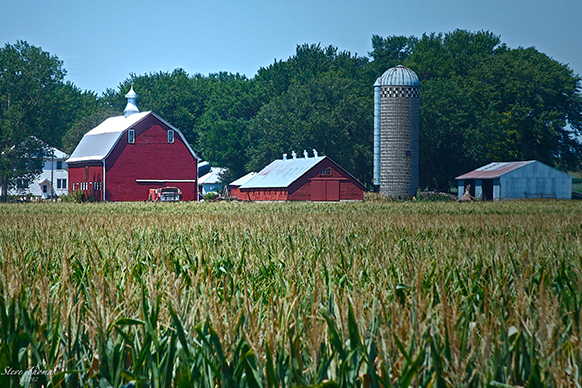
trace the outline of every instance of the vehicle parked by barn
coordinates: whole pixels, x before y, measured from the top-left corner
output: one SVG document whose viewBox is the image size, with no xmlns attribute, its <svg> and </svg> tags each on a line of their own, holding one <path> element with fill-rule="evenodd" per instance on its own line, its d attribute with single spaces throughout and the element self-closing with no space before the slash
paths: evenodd
<svg viewBox="0 0 582 388">
<path fill-rule="evenodd" d="M 182 200 L 182 191 L 177 187 L 170 187 L 168 186 L 166 187 L 149 189 L 148 201 L 153 202 L 176 202 Z"/>
</svg>

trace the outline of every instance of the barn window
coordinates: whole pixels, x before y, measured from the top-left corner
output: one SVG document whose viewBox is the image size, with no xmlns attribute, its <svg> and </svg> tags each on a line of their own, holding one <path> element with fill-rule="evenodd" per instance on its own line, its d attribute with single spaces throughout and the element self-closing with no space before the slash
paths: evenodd
<svg viewBox="0 0 582 388">
<path fill-rule="evenodd" d="M 133 144 L 135 143 L 135 131 L 134 129 L 130 129 L 129 131 L 128 129 L 128 143 Z"/>
<path fill-rule="evenodd" d="M 172 130 L 168 130 L 167 133 L 167 142 L 170 143 L 174 143 L 174 131 Z"/>
<path fill-rule="evenodd" d="M 326 169 L 326 175 L 331 175 L 331 169 Z"/>
</svg>

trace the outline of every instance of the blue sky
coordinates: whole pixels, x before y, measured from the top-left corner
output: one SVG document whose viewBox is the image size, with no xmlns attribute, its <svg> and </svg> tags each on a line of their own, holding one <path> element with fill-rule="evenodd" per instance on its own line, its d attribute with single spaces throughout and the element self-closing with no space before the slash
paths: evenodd
<svg viewBox="0 0 582 388">
<path fill-rule="evenodd" d="M 108 88 L 115 88 L 132 73 L 139 74 L 182 68 L 190 74 L 200 73 L 204 75 L 221 71 L 237 72 L 253 78 L 259 68 L 293 55 L 298 44 L 321 43 L 364 56 L 371 50 L 371 35 L 389 36 L 393 35 L 420 36 L 424 33 L 453 31 L 458 28 L 474 31 L 485 30 L 495 33 L 512 48 L 533 46 L 561 63 L 568 64 L 576 74 L 582 74 L 582 0 L 543 1 L 459 0 L 442 1 L 420 0 L 397 1 L 387 0 L 334 1 L 328 0 L 220 0 L 209 1 L 161 0 L 100 0 L 94 1 L 74 0 L 4 0 L 0 10 L 0 44 L 24 40 L 59 57 L 68 73 L 66 78 L 82 89 L 103 92 Z"/>
</svg>

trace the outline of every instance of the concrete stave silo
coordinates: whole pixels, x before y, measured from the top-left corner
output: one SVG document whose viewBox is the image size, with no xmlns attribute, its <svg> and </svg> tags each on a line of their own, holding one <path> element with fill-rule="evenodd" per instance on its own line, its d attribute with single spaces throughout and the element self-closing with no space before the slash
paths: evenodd
<svg viewBox="0 0 582 388">
<path fill-rule="evenodd" d="M 419 94 L 420 84 L 417 75 L 411 70 L 402 66 L 397 66 L 386 71 L 374 84 L 374 167 L 373 176 L 375 185 L 379 187 L 379 192 L 388 196 L 396 198 L 408 197 L 415 194 L 419 184 Z"/>
</svg>

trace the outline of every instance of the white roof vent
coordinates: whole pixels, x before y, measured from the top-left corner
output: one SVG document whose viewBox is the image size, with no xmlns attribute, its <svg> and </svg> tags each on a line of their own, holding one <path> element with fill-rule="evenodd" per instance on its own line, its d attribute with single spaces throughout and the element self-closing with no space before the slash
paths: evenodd
<svg viewBox="0 0 582 388">
<path fill-rule="evenodd" d="M 313 154 L 316 159 L 318 157 L 318 153 L 314 148 L 313 150 Z"/>
<path fill-rule="evenodd" d="M 283 156 L 283 160 L 287 160 L 287 153 L 284 153 Z"/>
<path fill-rule="evenodd" d="M 128 101 L 126 106 L 124 112 L 126 118 L 133 114 L 138 113 L 139 113 L 139 110 L 137 106 L 137 100 L 138 96 L 133 89 L 133 85 L 132 84 L 130 91 L 124 96 L 126 97 Z"/>
<path fill-rule="evenodd" d="M 296 155 L 295 151 L 292 151 L 292 156 L 293 160 L 296 160 L 297 158 L 297 153 Z"/>
<path fill-rule="evenodd" d="M 305 150 L 304 149 L 303 154 L 305 159 L 307 159 L 309 157 L 307 151 Z"/>
</svg>

